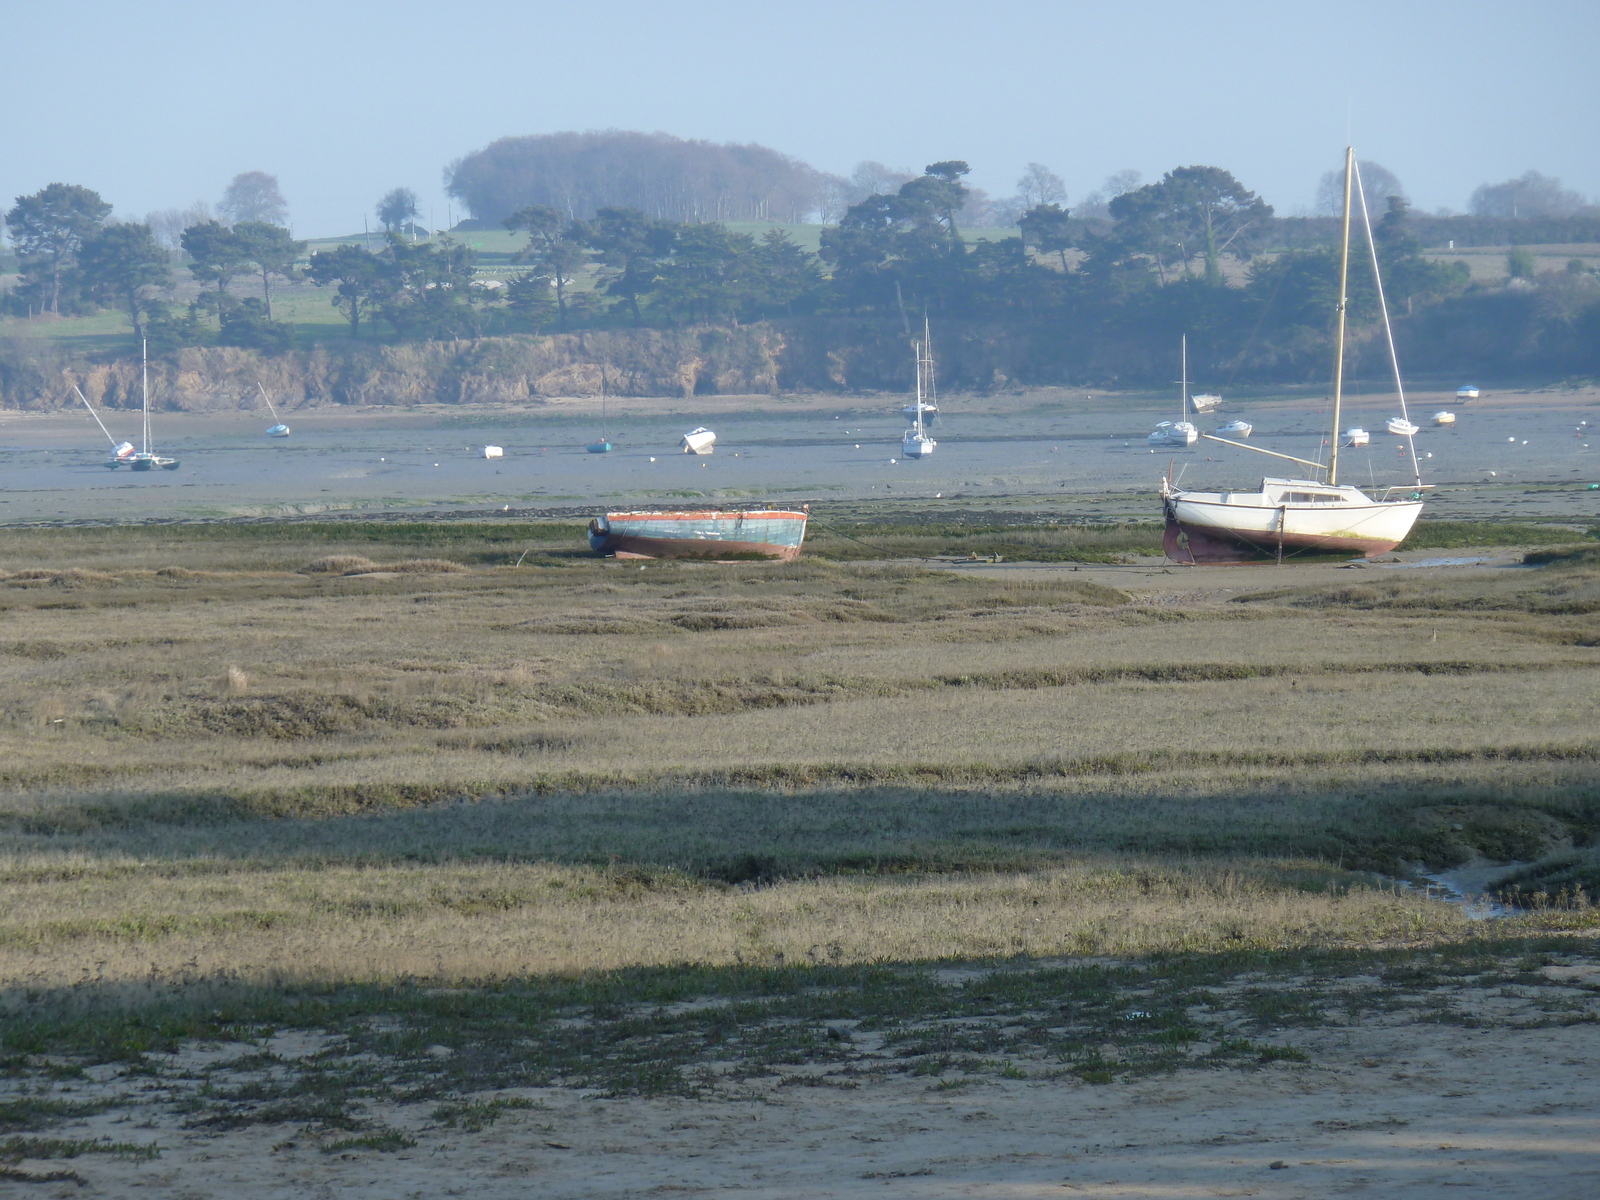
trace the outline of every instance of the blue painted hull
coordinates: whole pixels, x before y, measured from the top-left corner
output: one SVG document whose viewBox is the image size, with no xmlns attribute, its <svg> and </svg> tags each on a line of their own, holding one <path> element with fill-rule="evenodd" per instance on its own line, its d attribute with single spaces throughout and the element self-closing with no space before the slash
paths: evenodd
<svg viewBox="0 0 1600 1200">
<path fill-rule="evenodd" d="M 615 512 L 595 519 L 590 525 L 589 542 L 595 552 L 623 557 L 725 559 L 756 557 L 790 562 L 799 555 L 809 514 L 803 511 L 764 511 L 728 512 L 709 510 L 684 512 Z"/>
</svg>

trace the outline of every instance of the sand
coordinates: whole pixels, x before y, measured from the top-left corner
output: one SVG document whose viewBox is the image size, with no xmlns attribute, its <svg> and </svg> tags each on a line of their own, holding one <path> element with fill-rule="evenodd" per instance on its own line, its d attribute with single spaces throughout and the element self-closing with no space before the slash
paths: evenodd
<svg viewBox="0 0 1600 1200">
<path fill-rule="evenodd" d="M 417 1140 L 406 1150 L 321 1152 L 315 1136 L 291 1126 L 265 1124 L 219 1135 L 183 1127 L 180 1086 L 107 1079 L 99 1087 L 134 1093 L 135 1104 L 51 1133 L 160 1143 L 161 1157 L 142 1164 L 87 1155 L 67 1163 L 83 1181 L 37 1186 L 29 1194 L 92 1197 L 438 1197 L 569 1197 L 595 1200 L 650 1195 L 793 1197 L 1177 1197 L 1482 1196 L 1580 1200 L 1600 1193 L 1600 960 L 1580 958 L 1543 968 L 1548 985 L 1440 994 L 1457 1019 L 1439 1024 L 1410 1014 L 1369 1014 L 1356 1023 L 1280 1031 L 1269 1040 L 1302 1048 L 1310 1061 L 1249 1068 L 1186 1069 L 1137 1081 L 1095 1085 L 1045 1074 L 1049 1064 L 1018 1060 L 1023 1077 L 838 1073 L 818 1087 L 782 1083 L 823 1070 L 805 1065 L 719 1088 L 712 1099 L 615 1098 L 558 1088 L 493 1094 L 532 1102 L 476 1134 L 431 1123 L 432 1103 L 371 1109 L 370 1114 Z M 285 1055 L 317 1049 L 315 1037 L 281 1034 L 270 1047 Z M 230 1050 L 186 1050 L 190 1066 Z M 872 1037 L 858 1034 L 864 1061 L 871 1061 Z M 1548 1022 L 1552 1003 L 1566 1015 Z"/>
</svg>

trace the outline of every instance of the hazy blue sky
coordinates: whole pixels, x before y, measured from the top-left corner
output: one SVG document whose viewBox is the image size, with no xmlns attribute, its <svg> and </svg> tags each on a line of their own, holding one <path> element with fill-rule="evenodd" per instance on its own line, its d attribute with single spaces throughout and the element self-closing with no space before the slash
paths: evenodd
<svg viewBox="0 0 1600 1200">
<path fill-rule="evenodd" d="M 917 168 L 937 159 L 966 158 L 980 187 L 1007 195 L 1026 161 L 1043 161 L 1066 179 L 1070 204 L 1119 168 L 1137 168 L 1149 179 L 1178 164 L 1223 165 L 1285 213 L 1310 207 L 1319 175 L 1339 162 L 1350 108 L 1358 153 L 1396 171 L 1419 206 L 1463 209 L 1474 186 L 1537 169 L 1592 197 L 1600 194 L 1600 0 L 1270 3 L 821 0 L 794 4 L 697 2 L 436 3 L 275 0 L 270 3 L 3 0 L 0 4 L 0 201 L 59 180 L 96 187 L 123 217 L 218 197 L 235 172 L 258 169 L 278 175 L 300 237 L 352 231 L 389 187 L 410 185 L 445 219 L 441 171 L 452 160 L 504 135 L 617 126 L 722 141 L 758 141 L 837 173 L 866 158 Z"/>
</svg>

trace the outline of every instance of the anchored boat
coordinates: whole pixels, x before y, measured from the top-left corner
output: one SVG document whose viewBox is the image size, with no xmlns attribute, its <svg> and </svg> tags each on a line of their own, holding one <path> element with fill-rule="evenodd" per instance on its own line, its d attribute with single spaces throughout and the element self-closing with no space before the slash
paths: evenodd
<svg viewBox="0 0 1600 1200">
<path fill-rule="evenodd" d="M 1176 422 L 1164 421 L 1158 423 L 1147 439 L 1147 444 L 1152 447 L 1167 448 L 1184 448 L 1195 443 L 1199 436 L 1198 430 L 1188 418 L 1191 401 L 1187 391 L 1187 359 L 1186 334 L 1181 337 L 1181 367 L 1180 420 Z"/>
<path fill-rule="evenodd" d="M 914 404 L 906 406 L 913 418 L 913 425 L 902 437 L 902 458 L 919 459 L 931 456 L 937 448 L 937 442 L 926 434 L 924 416 L 930 410 L 937 414 L 937 404 L 934 394 L 934 365 L 931 353 L 931 341 L 928 322 L 925 317 L 924 339 L 919 343 L 913 343 L 916 371 L 916 391 Z"/>
<path fill-rule="evenodd" d="M 1291 461 L 1326 474 L 1325 481 L 1266 477 L 1258 490 L 1230 492 L 1181 491 L 1166 479 L 1161 487 L 1166 523 L 1164 546 L 1168 558 L 1184 564 L 1248 562 L 1295 553 L 1353 551 L 1369 557 L 1393 550 L 1409 533 L 1422 508 L 1422 488 L 1414 443 L 1410 447 L 1415 484 L 1388 490 L 1375 500 L 1354 486 L 1338 484 L 1339 446 L 1367 444 L 1368 435 L 1357 427 L 1340 433 L 1353 188 L 1362 193 L 1353 149 L 1346 148 L 1343 226 L 1329 463 L 1325 464 L 1210 435 L 1205 438 Z M 1410 430 L 1398 435 L 1410 439 L 1417 429 L 1409 420 L 1381 277 L 1378 292 L 1401 411 L 1396 423 Z M 1361 211 L 1375 274 L 1379 266 L 1363 193 Z"/>
<path fill-rule="evenodd" d="M 623 558 L 693 558 L 725 561 L 752 558 L 792 561 L 799 556 L 808 518 L 808 507 L 799 511 L 779 510 L 725 511 L 610 512 L 593 520 L 589 528 L 589 543 L 596 552 Z"/>
<path fill-rule="evenodd" d="M 179 469 L 180 464 L 178 459 L 158 455 L 151 450 L 151 430 L 149 402 L 147 340 L 141 340 L 142 358 L 143 428 L 142 449 L 137 452 L 125 455 L 119 454 L 105 465 L 112 467 L 126 463 L 133 471 L 147 471 L 157 468 L 170 471 Z"/>
</svg>

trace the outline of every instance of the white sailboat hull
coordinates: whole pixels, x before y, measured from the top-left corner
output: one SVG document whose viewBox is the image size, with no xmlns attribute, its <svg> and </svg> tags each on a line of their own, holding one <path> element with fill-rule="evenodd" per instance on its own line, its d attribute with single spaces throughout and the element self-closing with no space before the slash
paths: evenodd
<svg viewBox="0 0 1600 1200">
<path fill-rule="evenodd" d="M 1355 552 L 1369 557 L 1394 550 L 1409 534 L 1422 509 L 1422 500 L 1372 500 L 1352 486 L 1333 487 L 1308 481 L 1267 480 L 1260 492 L 1236 493 L 1168 492 L 1165 497 L 1167 553 L 1175 561 L 1191 563 L 1252 561 L 1268 555 L 1314 552 Z"/>
<path fill-rule="evenodd" d="M 902 457 L 915 459 L 929 457 L 934 453 L 937 445 L 935 440 L 922 436 L 907 436 L 902 443 Z"/>
<path fill-rule="evenodd" d="M 713 453 L 717 434 L 703 427 L 700 427 L 684 435 L 680 444 L 684 453 L 690 453 L 698 455 L 709 455 Z"/>
</svg>

